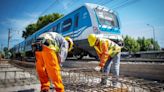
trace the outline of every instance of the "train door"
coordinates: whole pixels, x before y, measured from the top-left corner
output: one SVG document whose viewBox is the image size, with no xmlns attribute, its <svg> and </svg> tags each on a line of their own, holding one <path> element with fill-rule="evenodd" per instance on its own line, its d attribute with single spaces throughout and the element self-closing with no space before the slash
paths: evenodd
<svg viewBox="0 0 164 92">
<path fill-rule="evenodd" d="M 78 30 L 79 20 L 79 13 L 76 13 L 74 17 L 74 21 L 73 32 L 73 37 L 72 35 L 73 41 L 75 37 L 74 36 L 75 33 L 74 32 Z"/>
<path fill-rule="evenodd" d="M 84 51 L 78 47 L 80 46 L 76 45 L 78 44 L 74 39 L 76 36 L 77 35 L 75 35 L 78 30 L 79 26 L 79 13 L 77 13 L 74 15 L 74 19 L 73 30 L 73 37 L 72 35 L 75 45 L 74 47 L 73 54 L 77 59 L 82 59 L 84 55 Z"/>
</svg>

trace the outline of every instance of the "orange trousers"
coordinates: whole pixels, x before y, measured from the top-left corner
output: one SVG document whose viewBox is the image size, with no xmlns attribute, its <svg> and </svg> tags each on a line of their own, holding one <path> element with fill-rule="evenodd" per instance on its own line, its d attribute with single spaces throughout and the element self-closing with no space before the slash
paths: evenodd
<svg viewBox="0 0 164 92">
<path fill-rule="evenodd" d="M 37 51 L 35 52 L 36 58 L 36 70 L 38 74 L 39 79 L 41 83 L 41 90 L 48 89 L 48 91 L 50 86 L 50 82 L 49 80 L 53 81 L 52 82 L 55 86 L 55 88 L 56 92 L 64 92 L 64 85 L 63 85 L 61 76 L 60 71 L 60 65 L 58 61 L 57 54 L 52 50 L 45 46 L 43 46 L 43 50 L 41 51 Z"/>
</svg>

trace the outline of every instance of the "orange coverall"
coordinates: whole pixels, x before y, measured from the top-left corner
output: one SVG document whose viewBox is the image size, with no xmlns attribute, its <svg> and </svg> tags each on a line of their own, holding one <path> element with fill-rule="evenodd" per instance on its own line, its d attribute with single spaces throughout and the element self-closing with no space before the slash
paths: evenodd
<svg viewBox="0 0 164 92">
<path fill-rule="evenodd" d="M 58 92 L 64 92 L 64 87 L 63 85 L 61 76 L 60 71 L 60 65 L 58 60 L 57 55 L 54 51 L 50 49 L 46 46 L 43 45 L 43 50 L 41 51 L 37 51 L 35 52 L 36 56 L 36 69 L 38 73 L 39 79 L 40 77 L 41 86 L 41 90 L 45 89 L 49 89 L 50 85 L 50 83 L 49 78 L 50 78 L 55 86 L 55 90 Z"/>
<path fill-rule="evenodd" d="M 51 49 L 46 46 L 43 45 L 43 50 L 41 51 L 37 51 L 35 52 L 36 58 L 36 69 L 38 73 L 39 78 L 41 83 L 41 90 L 48 89 L 49 91 L 50 83 L 49 78 L 50 78 L 55 86 L 55 90 L 58 92 L 64 92 L 64 87 L 63 85 L 61 76 L 60 71 L 60 64 L 59 64 L 57 55 L 54 51 L 54 50 Z"/>
<path fill-rule="evenodd" d="M 61 76 L 60 71 L 60 63 L 65 61 L 65 60 L 67 56 L 68 44 L 67 42 L 63 36 L 57 33 L 53 32 L 46 32 L 48 33 L 41 34 L 38 39 L 37 41 L 36 39 L 36 44 L 40 43 L 39 46 L 41 45 L 42 49 L 37 50 L 37 49 L 35 50 L 36 62 L 36 70 L 41 83 L 41 91 L 45 90 L 49 90 L 50 84 L 50 80 L 51 80 L 55 87 L 56 92 L 64 92 L 64 85 L 63 85 Z M 40 39 L 44 37 L 46 39 Z"/>
</svg>

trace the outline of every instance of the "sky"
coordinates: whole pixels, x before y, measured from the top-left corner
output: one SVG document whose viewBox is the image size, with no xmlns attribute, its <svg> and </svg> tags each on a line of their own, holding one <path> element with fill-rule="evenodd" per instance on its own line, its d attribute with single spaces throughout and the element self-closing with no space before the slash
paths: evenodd
<svg viewBox="0 0 164 92">
<path fill-rule="evenodd" d="M 22 32 L 28 24 L 35 23 L 40 15 L 41 16 L 48 14 L 55 13 L 60 13 L 65 15 L 79 7 L 85 3 L 93 3 L 103 5 L 111 9 L 115 10 L 118 14 L 120 19 L 121 25 L 121 32 L 123 36 L 128 35 L 136 39 L 139 37 L 152 38 L 153 38 L 153 29 L 154 27 L 155 36 L 155 40 L 159 43 L 160 47 L 164 48 L 164 11 L 163 13 L 164 5 L 164 0 L 0 0 L 0 49 L 4 48 L 2 47 L 7 47 L 8 36 L 8 32 L 9 28 L 11 30 L 11 34 L 10 47 L 14 46 L 15 45 L 24 40 L 22 37 Z M 149 24 L 150 26 L 146 25 Z M 124 5 L 121 4 L 126 4 Z"/>
</svg>

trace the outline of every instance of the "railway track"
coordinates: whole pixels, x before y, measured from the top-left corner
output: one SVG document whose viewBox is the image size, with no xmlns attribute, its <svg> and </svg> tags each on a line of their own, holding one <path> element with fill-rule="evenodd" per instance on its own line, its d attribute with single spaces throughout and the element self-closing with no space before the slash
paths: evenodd
<svg viewBox="0 0 164 92">
<path fill-rule="evenodd" d="M 162 59 L 156 58 L 151 59 L 147 58 L 121 58 L 121 62 L 125 62 L 125 63 L 129 62 L 136 63 L 164 63 L 164 59 L 160 58 Z M 76 61 L 85 62 L 96 61 L 100 61 L 98 60 L 97 60 L 94 58 L 88 56 L 84 56 L 86 57 L 83 57 L 83 59 L 79 60 L 78 61 L 76 57 L 69 57 L 68 56 L 67 61 Z M 33 62 L 34 62 L 35 58 L 26 58 L 26 61 Z"/>
<path fill-rule="evenodd" d="M 155 59 L 141 58 L 122 58 L 121 61 L 124 62 L 128 62 L 141 63 L 161 63 L 159 64 L 163 63 L 164 65 L 164 59 Z"/>
</svg>

